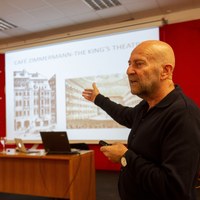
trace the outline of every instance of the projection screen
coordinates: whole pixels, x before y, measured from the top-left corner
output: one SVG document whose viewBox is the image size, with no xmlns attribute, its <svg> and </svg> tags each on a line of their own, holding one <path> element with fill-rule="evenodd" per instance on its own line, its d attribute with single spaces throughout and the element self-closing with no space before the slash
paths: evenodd
<svg viewBox="0 0 200 200">
<path fill-rule="evenodd" d="M 85 100 L 82 96 L 82 91 L 86 88 L 91 88 L 93 82 L 96 82 L 97 86 L 102 94 L 121 104 L 128 106 L 134 106 L 141 100 L 136 96 L 131 95 L 126 74 L 130 53 L 135 46 L 142 41 L 152 39 L 159 40 L 159 28 L 151 28 L 151 29 L 123 32 L 81 39 L 54 44 L 12 51 L 6 53 L 6 130 L 8 140 L 12 140 L 16 137 L 19 137 L 26 141 L 41 141 L 39 131 L 61 131 L 66 130 L 71 141 L 85 141 L 93 143 L 99 140 L 126 141 L 130 130 L 120 125 L 111 119 L 107 114 L 92 103 Z"/>
</svg>

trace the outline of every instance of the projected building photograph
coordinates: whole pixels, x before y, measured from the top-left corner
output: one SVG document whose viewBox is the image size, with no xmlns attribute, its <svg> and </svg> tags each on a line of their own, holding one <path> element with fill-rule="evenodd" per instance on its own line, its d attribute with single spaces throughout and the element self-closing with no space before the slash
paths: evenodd
<svg viewBox="0 0 200 200">
<path fill-rule="evenodd" d="M 55 124 L 57 120 L 56 111 L 56 76 L 54 75 L 48 79 L 43 75 L 37 72 L 33 73 L 29 73 L 26 69 L 21 71 L 13 71 L 14 89 L 14 131 L 17 133 L 29 134 L 30 133 L 37 133 L 41 130 L 49 130 L 53 129 Z"/>
<path fill-rule="evenodd" d="M 66 112 L 66 129 L 74 129 L 105 128 L 122 128 L 122 126 L 113 120 L 100 108 L 93 103 L 86 100 L 81 96 L 82 92 L 85 88 L 91 88 L 93 82 L 96 82 L 97 86 L 102 94 L 108 97 L 112 100 L 123 105 L 129 106 L 133 106 L 137 104 L 141 100 L 136 96 L 131 95 L 127 75 L 123 74 L 111 74 L 107 75 L 89 77 L 68 79 L 65 80 Z"/>
</svg>

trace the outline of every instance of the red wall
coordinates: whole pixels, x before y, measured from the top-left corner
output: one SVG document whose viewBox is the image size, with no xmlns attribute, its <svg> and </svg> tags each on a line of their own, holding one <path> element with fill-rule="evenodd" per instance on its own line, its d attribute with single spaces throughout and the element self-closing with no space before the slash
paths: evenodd
<svg viewBox="0 0 200 200">
<path fill-rule="evenodd" d="M 200 83 L 199 79 L 200 69 L 200 64 L 199 60 L 200 54 L 200 20 L 192 21 L 174 24 L 164 26 L 160 28 L 160 40 L 164 41 L 170 44 L 173 48 L 175 52 L 176 60 L 176 65 L 174 73 L 174 82 L 180 85 L 186 94 L 190 97 L 200 106 Z M 5 103 L 4 88 L 5 84 L 4 67 L 4 55 L 0 55 L 0 97 L 3 99 L 0 99 L 0 135 L 5 135 Z M 96 169 L 107 170 L 119 170 L 120 166 L 121 165 L 112 163 L 106 159 L 104 155 L 99 151 L 99 145 L 92 144 L 88 146 L 95 151 L 95 161 Z"/>
<path fill-rule="evenodd" d="M 164 27 L 160 28 L 160 36 L 161 40 L 166 42 L 170 44 L 173 48 L 175 53 L 176 59 L 176 65 L 174 73 L 174 82 L 180 85 L 186 94 L 190 97 L 200 106 L 200 60 L 200 20 L 196 20 L 192 21 L 174 24 L 164 26 Z"/>
</svg>

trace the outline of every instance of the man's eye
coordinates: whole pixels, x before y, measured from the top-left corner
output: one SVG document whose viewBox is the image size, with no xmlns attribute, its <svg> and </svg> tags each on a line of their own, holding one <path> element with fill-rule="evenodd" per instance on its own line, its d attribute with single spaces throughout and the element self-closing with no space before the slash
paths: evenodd
<svg viewBox="0 0 200 200">
<path fill-rule="evenodd" d="M 140 67 L 145 63 L 143 62 L 136 62 L 136 64 L 135 62 L 136 66 Z"/>
</svg>

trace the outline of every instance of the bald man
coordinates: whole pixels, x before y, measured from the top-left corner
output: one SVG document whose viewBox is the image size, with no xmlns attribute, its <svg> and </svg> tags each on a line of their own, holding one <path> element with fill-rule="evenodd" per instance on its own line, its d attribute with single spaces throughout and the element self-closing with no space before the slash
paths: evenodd
<svg viewBox="0 0 200 200">
<path fill-rule="evenodd" d="M 132 108 L 117 104 L 101 94 L 94 82 L 92 89 L 85 89 L 82 94 L 84 98 L 94 103 L 109 114 L 117 122 L 126 127 L 131 129 L 129 136 L 127 145 L 120 143 L 114 143 L 113 145 L 101 147 L 101 150 L 107 158 L 113 162 L 121 163 L 121 167 L 118 184 L 120 196 L 122 200 L 196 200 L 195 185 L 199 171 L 200 155 L 200 110 L 194 102 L 185 95 L 179 86 L 173 83 L 173 72 L 175 65 L 175 58 L 173 50 L 167 43 L 155 40 L 145 41 L 138 45 L 132 52 L 128 64 L 127 73 L 130 85 L 131 93 L 140 97 L 143 99 L 139 104 Z"/>
</svg>

